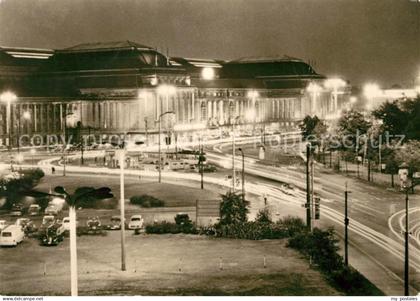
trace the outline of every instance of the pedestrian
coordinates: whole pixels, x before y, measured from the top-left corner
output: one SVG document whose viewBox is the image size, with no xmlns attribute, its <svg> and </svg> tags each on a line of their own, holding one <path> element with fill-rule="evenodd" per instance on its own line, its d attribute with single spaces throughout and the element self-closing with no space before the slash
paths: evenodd
<svg viewBox="0 0 420 301">
<path fill-rule="evenodd" d="M 55 167 L 53 167 L 51 168 L 52 174 L 55 174 Z"/>
</svg>

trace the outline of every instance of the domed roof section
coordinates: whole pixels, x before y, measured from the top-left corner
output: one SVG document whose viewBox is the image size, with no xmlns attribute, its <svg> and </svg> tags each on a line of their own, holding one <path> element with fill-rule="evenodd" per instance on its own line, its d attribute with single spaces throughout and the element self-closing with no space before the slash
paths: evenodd
<svg viewBox="0 0 420 301">
<path fill-rule="evenodd" d="M 48 68 L 55 71 L 69 71 L 92 70 L 105 70 L 128 69 L 150 67 L 170 67 L 168 60 L 165 56 L 154 49 L 154 48 L 130 41 L 117 41 L 115 42 L 103 42 L 85 43 L 55 51 L 55 55 L 50 60 Z"/>
<path fill-rule="evenodd" d="M 230 61 L 223 66 L 222 72 L 222 76 L 226 78 L 286 78 L 290 77 L 295 78 L 297 77 L 302 78 L 322 78 L 310 65 L 299 59 L 287 56 L 276 56 L 272 57 L 246 57 Z"/>
</svg>

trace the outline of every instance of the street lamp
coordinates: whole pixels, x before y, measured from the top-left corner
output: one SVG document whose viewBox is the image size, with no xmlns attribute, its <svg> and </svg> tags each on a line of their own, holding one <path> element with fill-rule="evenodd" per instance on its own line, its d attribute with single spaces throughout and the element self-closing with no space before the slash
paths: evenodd
<svg viewBox="0 0 420 301">
<path fill-rule="evenodd" d="M 64 114 L 63 119 L 63 126 L 62 124 L 63 132 L 63 149 L 62 153 L 63 161 L 63 176 L 66 176 L 66 155 L 67 141 L 66 137 L 67 131 L 67 117 L 74 114 L 71 112 Z"/>
<path fill-rule="evenodd" d="M 159 176 L 158 180 L 160 184 L 161 182 L 161 170 L 162 166 L 161 153 L 161 118 L 165 115 L 170 114 L 174 114 L 176 113 L 172 111 L 168 111 L 159 115 L 158 122 L 159 127 L 158 130 L 158 143 L 159 163 L 158 172 L 159 170 Z"/>
<path fill-rule="evenodd" d="M 8 144 L 10 150 L 11 148 L 11 130 L 10 132 L 11 126 L 11 103 L 16 101 L 17 100 L 17 96 L 13 92 L 7 91 L 0 94 L 0 101 L 5 103 L 7 104 L 6 113 L 7 122 L 6 123 L 6 131 L 8 135 Z"/>
<path fill-rule="evenodd" d="M 403 163 L 399 168 L 399 172 L 398 172 L 400 179 L 402 188 L 405 193 L 405 249 L 404 272 L 404 292 L 405 296 L 409 296 L 409 227 L 409 198 L 408 196 L 409 190 L 414 188 L 418 183 L 413 181 L 409 182 L 409 168 L 407 164 Z M 419 179 L 415 176 L 413 176 L 413 180 Z"/>
<path fill-rule="evenodd" d="M 236 116 L 232 121 L 232 192 L 235 192 L 236 179 L 235 166 L 235 130 L 234 126 L 237 119 L 241 117 L 240 116 Z"/>
<path fill-rule="evenodd" d="M 238 149 L 241 153 L 242 157 L 242 200 L 244 203 L 245 199 L 245 163 L 244 159 L 245 159 L 244 153 L 242 148 L 238 148 Z"/>
</svg>

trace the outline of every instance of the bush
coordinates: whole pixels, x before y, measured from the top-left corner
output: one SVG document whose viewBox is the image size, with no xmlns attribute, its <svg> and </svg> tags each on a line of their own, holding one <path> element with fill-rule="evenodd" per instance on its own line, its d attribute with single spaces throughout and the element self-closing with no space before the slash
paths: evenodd
<svg viewBox="0 0 420 301">
<path fill-rule="evenodd" d="M 165 205 L 164 201 L 163 201 L 152 196 L 148 195 L 144 194 L 146 195 L 136 196 L 134 196 L 130 198 L 130 203 L 136 205 L 147 208 L 152 207 L 162 207 Z"/>
<path fill-rule="evenodd" d="M 312 258 L 322 271 L 330 272 L 338 269 L 343 266 L 343 261 L 341 256 L 336 253 L 339 249 L 337 245 L 338 241 L 334 236 L 334 229 L 330 228 L 326 230 L 321 230 L 316 228 L 311 232 L 302 232 L 295 235 L 289 240 L 288 245 L 289 246 Z"/>
<path fill-rule="evenodd" d="M 179 227 L 177 224 L 164 221 L 152 224 L 146 225 L 145 229 L 146 233 L 151 234 L 163 234 L 170 233 L 174 234 L 179 233 L 181 232 Z"/>
</svg>

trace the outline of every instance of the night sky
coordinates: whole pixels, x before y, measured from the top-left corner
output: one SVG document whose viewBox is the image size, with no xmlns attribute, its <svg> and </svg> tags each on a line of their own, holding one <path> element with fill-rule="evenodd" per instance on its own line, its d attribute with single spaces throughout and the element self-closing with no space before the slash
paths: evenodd
<svg viewBox="0 0 420 301">
<path fill-rule="evenodd" d="M 420 4 L 410 0 L 0 0 L 0 45 L 48 48 L 62 48 L 85 42 L 128 40 L 155 47 L 165 53 L 168 46 L 170 55 L 187 57 L 233 59 L 246 56 L 287 55 L 313 61 L 315 69 L 322 74 L 343 76 L 354 84 L 361 84 L 367 81 L 377 82 L 384 87 L 396 84 L 411 86 L 415 77 L 420 74 Z"/>
</svg>

